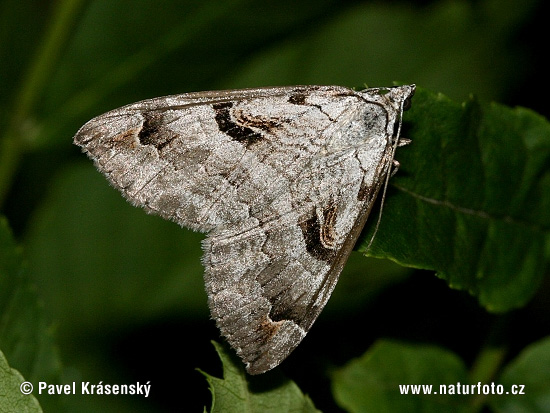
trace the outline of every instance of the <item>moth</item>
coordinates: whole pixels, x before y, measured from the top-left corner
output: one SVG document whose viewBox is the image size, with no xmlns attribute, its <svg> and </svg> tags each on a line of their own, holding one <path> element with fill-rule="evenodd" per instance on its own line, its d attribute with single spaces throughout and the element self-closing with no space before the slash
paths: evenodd
<svg viewBox="0 0 550 413">
<path fill-rule="evenodd" d="M 371 88 L 359 91 L 337 86 L 296 86 L 188 93 L 145 100 L 108 112 L 89 121 L 75 135 L 74 140 L 107 178 L 132 204 L 143 207 L 146 211 L 208 235 L 202 244 L 205 282 L 211 313 L 223 335 L 241 358 L 250 374 L 261 374 L 280 364 L 300 343 L 328 301 L 344 265 L 366 221 L 378 192 L 390 175 L 399 138 L 402 115 L 415 91 L 415 85 L 386 88 Z"/>
</svg>

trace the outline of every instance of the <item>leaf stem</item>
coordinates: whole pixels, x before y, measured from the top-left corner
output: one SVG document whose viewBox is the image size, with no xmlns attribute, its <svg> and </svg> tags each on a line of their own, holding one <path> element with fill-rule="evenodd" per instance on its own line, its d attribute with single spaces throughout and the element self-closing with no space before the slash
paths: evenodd
<svg viewBox="0 0 550 413">
<path fill-rule="evenodd" d="M 12 179 L 22 155 L 36 135 L 29 126 L 33 125 L 32 116 L 33 108 L 52 72 L 58 60 L 61 51 L 70 35 L 75 19 L 85 0 L 59 0 L 54 7 L 47 29 L 22 80 L 21 86 L 14 100 L 12 116 L 8 119 L 6 131 L 0 142 L 0 205 L 2 204 L 10 188 Z"/>
<path fill-rule="evenodd" d="M 470 383 L 474 384 L 479 382 L 483 385 L 493 381 L 499 371 L 507 353 L 507 349 L 505 347 L 492 344 L 500 334 L 505 322 L 506 317 L 500 317 L 492 327 L 489 339 L 488 344 L 483 347 L 477 356 L 470 371 L 469 378 Z M 477 412 L 482 410 L 487 396 L 485 395 L 478 395 L 472 399 L 472 412 Z"/>
</svg>

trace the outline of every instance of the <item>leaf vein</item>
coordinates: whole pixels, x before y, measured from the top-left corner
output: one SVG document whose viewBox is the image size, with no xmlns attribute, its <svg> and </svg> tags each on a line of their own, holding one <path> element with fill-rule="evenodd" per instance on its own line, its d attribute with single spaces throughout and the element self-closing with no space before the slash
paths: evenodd
<svg viewBox="0 0 550 413">
<path fill-rule="evenodd" d="M 445 207 L 457 212 L 464 214 L 478 217 L 489 220 L 500 221 L 514 225 L 522 226 L 534 231 L 541 232 L 546 232 L 550 231 L 550 228 L 544 225 L 538 225 L 506 215 L 501 216 L 493 215 L 484 211 L 474 209 L 456 205 L 449 201 L 436 199 L 425 196 L 412 191 L 402 186 L 393 184 L 394 187 L 415 198 L 434 205 Z"/>
</svg>

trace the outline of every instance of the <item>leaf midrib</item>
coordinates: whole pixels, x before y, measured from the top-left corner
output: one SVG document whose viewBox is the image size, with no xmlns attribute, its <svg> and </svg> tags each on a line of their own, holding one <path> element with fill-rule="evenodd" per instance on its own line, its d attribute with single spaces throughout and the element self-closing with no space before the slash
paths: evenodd
<svg viewBox="0 0 550 413">
<path fill-rule="evenodd" d="M 478 210 L 456 205 L 449 201 L 432 198 L 419 194 L 402 186 L 393 184 L 392 186 L 409 195 L 422 201 L 435 205 L 445 207 L 457 212 L 468 215 L 479 217 L 486 220 L 499 221 L 515 225 L 522 226 L 533 231 L 545 233 L 550 231 L 550 228 L 539 224 L 538 225 L 527 221 L 518 219 L 508 215 L 502 216 L 494 215 L 481 210 Z"/>
</svg>

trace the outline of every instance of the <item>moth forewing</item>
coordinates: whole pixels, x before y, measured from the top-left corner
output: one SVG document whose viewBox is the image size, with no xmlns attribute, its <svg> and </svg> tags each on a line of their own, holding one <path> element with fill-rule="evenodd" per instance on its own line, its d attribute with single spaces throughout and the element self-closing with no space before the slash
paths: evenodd
<svg viewBox="0 0 550 413">
<path fill-rule="evenodd" d="M 400 123 L 403 107 L 413 94 L 415 87 L 411 86 L 368 89 L 358 92 L 340 86 L 297 86 L 190 93 L 146 100 L 114 110 L 91 120 L 78 131 L 74 140 L 95 163 L 98 169 L 134 204 L 183 226 L 208 233 L 203 245 L 206 287 L 211 313 L 222 333 L 243 360 L 251 374 L 262 373 L 278 365 L 301 341 L 325 305 L 368 216 L 379 190 L 388 175 L 393 160 L 396 125 Z"/>
</svg>

